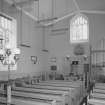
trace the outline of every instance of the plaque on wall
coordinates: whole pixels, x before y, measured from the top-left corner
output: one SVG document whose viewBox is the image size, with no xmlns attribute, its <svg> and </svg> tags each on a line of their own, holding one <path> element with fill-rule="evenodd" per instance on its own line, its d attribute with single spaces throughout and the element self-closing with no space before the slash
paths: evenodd
<svg viewBox="0 0 105 105">
<path fill-rule="evenodd" d="M 57 70 L 57 66 L 56 65 L 52 65 L 51 68 L 52 71 L 56 71 Z"/>
<path fill-rule="evenodd" d="M 72 65 L 78 65 L 79 63 L 79 61 L 72 61 Z"/>
</svg>

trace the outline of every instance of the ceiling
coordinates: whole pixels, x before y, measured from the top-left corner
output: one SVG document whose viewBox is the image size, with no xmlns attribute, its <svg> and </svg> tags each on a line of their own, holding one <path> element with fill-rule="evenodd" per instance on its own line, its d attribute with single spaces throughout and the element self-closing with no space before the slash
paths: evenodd
<svg viewBox="0 0 105 105">
<path fill-rule="evenodd" d="M 19 7 L 21 3 L 21 5 L 25 11 L 29 13 L 31 15 L 35 17 L 39 18 L 39 20 L 47 19 L 51 19 L 52 20 L 56 18 L 54 17 L 60 18 L 66 16 L 72 12 L 79 10 L 83 10 L 87 11 L 91 13 L 91 12 L 95 13 L 99 14 L 97 13 L 101 13 L 105 14 L 105 0 L 37 0 L 39 1 L 35 0 L 15 0 L 17 7 L 18 5 Z M 13 2 L 14 0 L 6 0 L 9 4 L 13 4 Z"/>
</svg>

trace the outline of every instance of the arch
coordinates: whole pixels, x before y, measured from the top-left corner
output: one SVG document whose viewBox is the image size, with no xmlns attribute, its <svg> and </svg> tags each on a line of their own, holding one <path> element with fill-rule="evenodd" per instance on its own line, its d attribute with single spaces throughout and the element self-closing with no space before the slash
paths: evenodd
<svg viewBox="0 0 105 105">
<path fill-rule="evenodd" d="M 75 43 L 88 42 L 89 40 L 89 22 L 87 17 L 83 14 L 79 14 L 75 16 L 71 19 L 70 24 L 70 41 L 71 43 Z"/>
</svg>

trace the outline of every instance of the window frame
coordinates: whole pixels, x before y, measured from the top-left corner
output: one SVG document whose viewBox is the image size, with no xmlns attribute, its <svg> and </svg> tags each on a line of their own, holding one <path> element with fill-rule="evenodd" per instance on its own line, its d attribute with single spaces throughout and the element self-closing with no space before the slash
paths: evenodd
<svg viewBox="0 0 105 105">
<path fill-rule="evenodd" d="M 72 44 L 79 43 L 85 43 L 89 42 L 89 20 L 87 16 L 83 14 L 80 13 L 76 15 L 70 20 L 70 43 L 74 43 Z M 87 39 L 85 40 L 86 39 L 77 40 L 76 38 L 75 42 L 73 39 L 72 41 L 73 37 L 72 38 L 73 34 L 72 35 L 73 31 L 72 33 L 73 29 L 72 30 L 73 26 L 72 26 L 74 21 L 80 17 L 82 16 L 87 22 L 87 37 L 86 35 Z"/>
<path fill-rule="evenodd" d="M 8 15 L 4 13 L 0 12 L 0 19 L 1 19 L 2 16 L 4 19 L 4 20 L 7 19 L 5 22 L 7 21 L 11 21 L 12 23 L 13 24 L 9 27 L 11 27 L 11 32 L 13 36 L 14 34 L 14 37 L 11 37 L 11 40 L 15 39 L 14 40 L 14 44 L 16 45 L 10 47 L 12 48 L 10 49 L 18 47 L 17 46 L 17 39 L 18 41 L 17 36 L 17 19 Z M 8 69 L 7 65 L 2 65 L 2 63 L 0 63 L 0 70 L 1 68 L 0 72 L 8 72 Z M 11 66 L 11 71 L 17 71 L 17 64 L 13 66 Z M 10 30 L 6 28 L 3 28 L 1 25 L 0 28 L 4 30 L 5 36 L 6 39 L 6 32 L 9 31 L 10 33 Z M 7 46 L 4 46 L 7 44 L 5 44 L 2 49 L 3 49 Z M 10 43 L 13 43 L 11 41 L 10 41 Z M 1 21 L 1 20 L 0 20 L 0 21 Z M 10 44 L 10 45 L 11 45 L 11 44 Z"/>
</svg>

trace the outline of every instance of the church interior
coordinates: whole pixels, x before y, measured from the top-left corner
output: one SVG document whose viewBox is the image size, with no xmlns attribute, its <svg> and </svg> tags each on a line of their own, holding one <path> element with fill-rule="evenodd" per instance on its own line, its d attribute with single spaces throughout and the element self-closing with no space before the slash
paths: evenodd
<svg viewBox="0 0 105 105">
<path fill-rule="evenodd" d="M 105 0 L 0 0 L 0 105 L 105 105 L 105 34 Z"/>
</svg>

